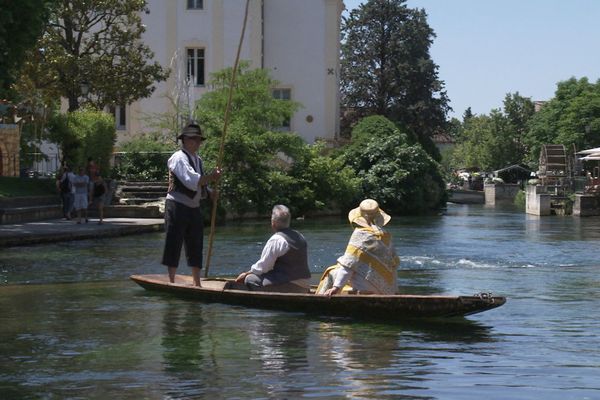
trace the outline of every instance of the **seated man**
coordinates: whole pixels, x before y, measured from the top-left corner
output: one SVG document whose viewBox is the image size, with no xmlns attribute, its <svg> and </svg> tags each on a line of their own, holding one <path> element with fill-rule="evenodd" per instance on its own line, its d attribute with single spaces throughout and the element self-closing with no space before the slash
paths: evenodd
<svg viewBox="0 0 600 400">
<path fill-rule="evenodd" d="M 355 291 L 373 294 L 395 294 L 397 290 L 397 269 L 399 262 L 392 243 L 390 233 L 382 228 L 390 221 L 391 217 L 378 207 L 378 203 L 371 199 L 366 199 L 360 203 L 359 207 L 350 211 L 348 217 L 351 225 L 355 228 L 346 249 L 345 254 L 337 259 L 337 264 L 327 269 L 324 273 L 316 293 L 329 296 L 342 292 Z"/>
<path fill-rule="evenodd" d="M 271 226 L 274 233 L 267 242 L 262 252 L 261 258 L 251 266 L 250 270 L 242 273 L 236 278 L 236 282 L 243 282 L 251 290 L 278 292 L 290 292 L 305 293 L 309 291 L 310 285 L 310 274 L 307 257 L 307 244 L 303 236 L 298 232 L 289 228 L 291 217 L 289 209 L 283 205 L 277 205 L 272 209 Z"/>
</svg>

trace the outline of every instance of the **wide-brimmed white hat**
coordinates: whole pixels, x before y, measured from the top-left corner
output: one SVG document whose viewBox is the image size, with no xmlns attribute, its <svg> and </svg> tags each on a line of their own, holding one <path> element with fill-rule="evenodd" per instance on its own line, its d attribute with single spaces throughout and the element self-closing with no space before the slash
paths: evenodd
<svg viewBox="0 0 600 400">
<path fill-rule="evenodd" d="M 391 219 L 391 217 L 381 209 L 376 201 L 372 199 L 365 199 L 360 203 L 359 207 L 351 210 L 348 215 L 348 218 L 351 224 L 356 224 L 360 226 L 367 227 L 371 224 L 368 221 L 378 226 L 385 226 Z"/>
</svg>

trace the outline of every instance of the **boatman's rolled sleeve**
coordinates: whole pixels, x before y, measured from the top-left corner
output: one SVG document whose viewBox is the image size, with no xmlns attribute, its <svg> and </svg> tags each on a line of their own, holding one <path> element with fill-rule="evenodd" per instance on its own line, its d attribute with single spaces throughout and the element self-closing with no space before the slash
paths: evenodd
<svg viewBox="0 0 600 400">
<path fill-rule="evenodd" d="M 256 263 L 252 265 L 250 272 L 256 275 L 261 275 L 268 272 L 273 269 L 277 258 L 285 254 L 289 251 L 289 243 L 280 235 L 275 234 L 268 240 L 263 249 L 261 257 Z"/>
</svg>

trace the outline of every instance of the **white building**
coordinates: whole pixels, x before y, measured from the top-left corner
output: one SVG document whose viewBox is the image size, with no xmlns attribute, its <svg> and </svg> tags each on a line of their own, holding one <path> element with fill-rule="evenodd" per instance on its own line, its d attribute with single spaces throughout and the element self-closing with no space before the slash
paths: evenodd
<svg viewBox="0 0 600 400">
<path fill-rule="evenodd" d="M 267 68 L 274 79 L 280 82 L 280 86 L 272 89 L 274 96 L 299 102 L 303 105 L 284 128 L 298 133 L 306 142 L 311 143 L 317 139 L 336 140 L 339 134 L 339 82 L 340 20 L 344 5 L 342 0 L 250 0 L 249 13 L 241 55 L 241 60 L 248 60 L 252 68 Z M 245 0 L 148 0 L 149 13 L 142 16 L 147 29 L 143 39 L 154 51 L 156 61 L 168 68 L 175 54 L 181 55 L 179 76 L 193 75 L 195 80 L 191 97 L 197 99 L 206 93 L 209 74 L 223 68 L 233 66 L 243 23 Z M 118 142 L 123 142 L 146 129 L 149 114 L 175 112 L 166 94 L 173 93 L 177 83 L 177 71 L 172 71 L 169 79 L 159 84 L 153 96 L 116 109 L 116 120 L 119 127 Z"/>
</svg>

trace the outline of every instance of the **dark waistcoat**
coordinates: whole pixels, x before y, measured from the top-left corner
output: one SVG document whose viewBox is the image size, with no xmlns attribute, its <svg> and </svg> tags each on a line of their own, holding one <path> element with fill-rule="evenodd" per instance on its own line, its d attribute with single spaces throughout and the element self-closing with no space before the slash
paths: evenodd
<svg viewBox="0 0 600 400">
<path fill-rule="evenodd" d="M 311 274 L 308 266 L 307 247 L 306 239 L 298 232 L 289 228 L 287 228 L 275 233 L 283 237 L 289 245 L 289 251 L 285 254 L 277 258 L 273 270 L 283 281 L 287 282 L 300 279 L 310 278 Z"/>
<path fill-rule="evenodd" d="M 169 170 L 169 181 L 168 192 L 176 191 L 184 194 L 193 200 L 197 192 L 187 188 L 171 170 Z M 201 177 L 204 173 L 203 172 L 202 160 L 199 160 L 199 168 L 197 169 L 194 161 L 190 155 L 187 152 L 182 150 L 185 155 L 187 156 L 189 163 L 196 172 L 200 173 Z M 200 188 L 202 192 L 201 199 L 207 198 L 207 186 L 203 184 Z"/>
</svg>

